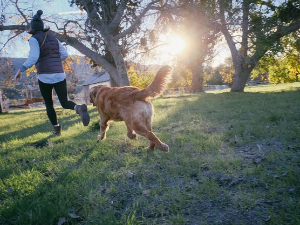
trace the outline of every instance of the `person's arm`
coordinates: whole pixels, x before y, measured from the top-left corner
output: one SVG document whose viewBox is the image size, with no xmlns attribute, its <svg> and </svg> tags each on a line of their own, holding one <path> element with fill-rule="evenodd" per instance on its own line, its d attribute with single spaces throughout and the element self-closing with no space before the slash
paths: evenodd
<svg viewBox="0 0 300 225">
<path fill-rule="evenodd" d="M 38 61 L 40 53 L 40 49 L 38 41 L 34 38 L 30 38 L 29 40 L 29 44 L 30 48 L 29 55 L 27 59 L 23 65 L 17 72 L 14 77 L 14 79 L 17 83 L 18 80 L 21 80 L 22 74 L 22 72 L 26 71 L 27 69 L 32 67 Z"/>
<path fill-rule="evenodd" d="M 68 57 L 68 53 L 64 46 L 63 46 L 59 40 L 57 40 L 59 45 L 59 49 L 60 57 L 62 61 L 66 59 Z"/>
<path fill-rule="evenodd" d="M 32 38 L 29 39 L 29 44 L 30 48 L 29 55 L 27 59 L 21 68 L 20 67 L 21 72 L 23 72 L 29 68 L 30 68 L 37 63 L 38 60 L 40 55 L 40 49 L 39 44 L 37 40 L 38 39 Z"/>
</svg>

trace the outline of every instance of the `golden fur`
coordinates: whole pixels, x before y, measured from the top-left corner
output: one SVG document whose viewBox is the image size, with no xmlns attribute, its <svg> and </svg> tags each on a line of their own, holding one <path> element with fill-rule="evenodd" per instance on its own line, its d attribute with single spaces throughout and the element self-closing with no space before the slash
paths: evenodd
<svg viewBox="0 0 300 225">
<path fill-rule="evenodd" d="M 172 70 L 170 66 L 163 66 L 157 73 L 152 82 L 148 87 L 142 90 L 136 87 L 129 86 L 123 87 L 110 87 L 106 85 L 100 85 L 92 88 L 90 94 L 90 102 L 98 108 L 100 119 L 100 134 L 98 137 L 98 142 L 106 138 L 106 133 L 109 128 L 109 121 L 124 121 L 127 127 L 127 136 L 131 139 L 136 139 L 138 134 L 144 136 L 149 139 L 150 143 L 149 148 L 152 149 L 157 148 L 163 151 L 169 151 L 169 146 L 158 139 L 152 131 L 152 124 L 154 109 L 148 97 L 154 97 L 163 91 L 170 80 Z"/>
</svg>

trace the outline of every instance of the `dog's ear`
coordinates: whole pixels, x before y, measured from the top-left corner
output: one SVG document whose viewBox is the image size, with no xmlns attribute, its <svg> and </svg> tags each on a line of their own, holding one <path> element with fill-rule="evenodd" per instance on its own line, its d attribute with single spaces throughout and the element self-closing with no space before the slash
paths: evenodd
<svg viewBox="0 0 300 225">
<path fill-rule="evenodd" d="M 95 105 L 94 101 L 96 97 L 96 92 L 97 94 L 96 89 L 94 86 L 90 91 L 90 103 L 94 104 L 92 105 L 95 106 Z"/>
</svg>

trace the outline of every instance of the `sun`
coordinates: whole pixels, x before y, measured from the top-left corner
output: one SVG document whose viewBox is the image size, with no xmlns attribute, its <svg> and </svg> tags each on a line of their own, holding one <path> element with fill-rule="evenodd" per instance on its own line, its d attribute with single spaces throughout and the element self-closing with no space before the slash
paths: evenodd
<svg viewBox="0 0 300 225">
<path fill-rule="evenodd" d="M 178 36 L 172 36 L 167 38 L 169 39 L 167 41 L 166 39 L 166 44 L 165 48 L 166 52 L 167 52 L 172 55 L 176 55 L 181 52 L 185 47 L 186 43 L 185 43 L 184 39 Z"/>
<path fill-rule="evenodd" d="M 168 34 L 166 35 L 161 35 L 159 39 L 159 44 L 157 48 L 153 51 L 153 55 L 147 59 L 148 64 L 173 64 L 176 60 L 177 56 L 184 50 L 186 46 L 186 42 L 185 41 L 182 37 L 175 35 Z"/>
<path fill-rule="evenodd" d="M 165 44 L 162 48 L 163 52 L 166 54 L 175 56 L 176 55 L 180 53 L 184 49 L 186 44 L 183 38 L 180 37 L 175 35 L 171 36 L 172 35 L 168 35 L 167 37 L 165 36 L 163 41 Z"/>
</svg>

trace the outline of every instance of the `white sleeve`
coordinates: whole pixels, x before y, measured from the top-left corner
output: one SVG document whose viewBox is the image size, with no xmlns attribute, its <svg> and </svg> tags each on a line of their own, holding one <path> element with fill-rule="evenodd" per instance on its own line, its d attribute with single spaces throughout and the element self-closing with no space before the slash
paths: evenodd
<svg viewBox="0 0 300 225">
<path fill-rule="evenodd" d="M 59 45 L 59 49 L 60 57 L 62 61 L 66 59 L 68 57 L 68 53 L 64 46 L 63 46 L 59 40 L 57 40 Z"/>
<path fill-rule="evenodd" d="M 32 36 L 29 40 L 29 44 L 30 48 L 29 55 L 27 59 L 23 65 L 21 69 L 22 72 L 30 68 L 34 65 L 35 65 L 39 58 L 40 53 L 40 49 L 38 41 L 34 38 Z"/>
</svg>

